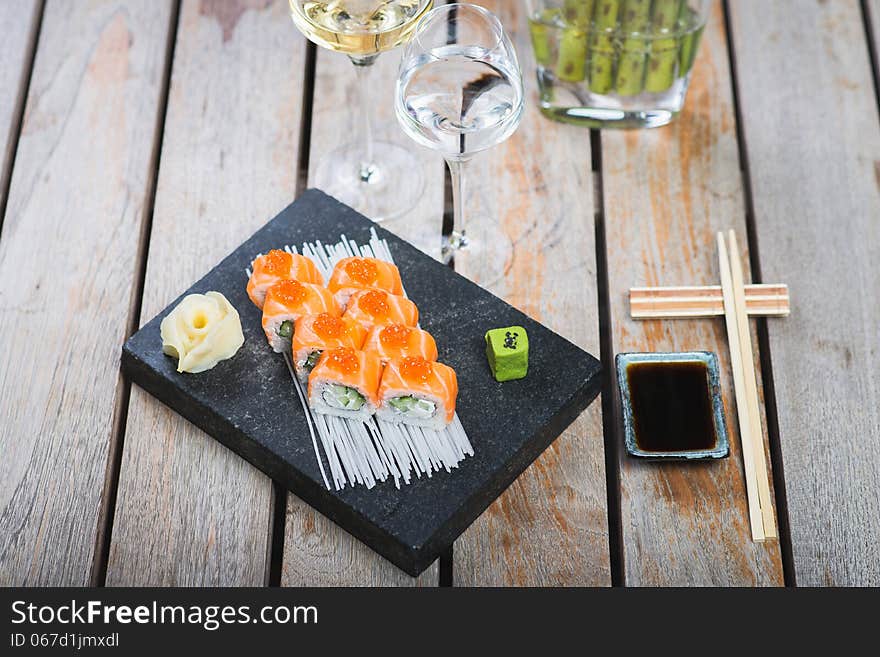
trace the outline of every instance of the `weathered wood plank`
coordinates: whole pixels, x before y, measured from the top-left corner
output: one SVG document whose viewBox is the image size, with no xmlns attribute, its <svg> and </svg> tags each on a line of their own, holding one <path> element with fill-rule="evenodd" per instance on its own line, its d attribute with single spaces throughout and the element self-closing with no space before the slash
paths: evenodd
<svg viewBox="0 0 880 657">
<path fill-rule="evenodd" d="M 0 46 L 0 213 L 4 207 L 5 199 L 12 168 L 12 163 L 26 91 L 26 84 L 29 74 L 39 26 L 39 19 L 42 0 L 27 0 L 23 2 L 6 1 L 0 4 L 0 34 L 4 34 L 4 39 Z M 2 216 L 0 216 L 0 226 L 2 226 Z"/>
<path fill-rule="evenodd" d="M 590 136 L 586 130 L 553 122 L 539 115 L 534 65 L 523 4 L 497 1 L 480 3 L 498 14 L 514 40 L 526 85 L 526 112 L 519 129 L 507 142 L 477 157 L 471 164 L 465 204 L 470 216 L 466 227 L 475 244 L 473 251 L 456 257 L 456 269 L 597 356 L 600 352 Z M 601 405 L 598 400 L 455 542 L 453 574 L 455 585 L 606 585 L 610 583 L 607 507 Z M 532 354 L 532 358 L 553 357 L 549 354 Z"/>
<path fill-rule="evenodd" d="M 152 163 L 169 28 L 170 3 L 111 1 L 88 3 L 49 2 L 46 7 L 10 189 L 0 252 L 0 441 L 0 584 L 83 585 L 90 582 L 112 426 L 123 386 L 118 373 L 119 349 L 127 329 L 139 239 L 153 170 Z"/>
<path fill-rule="evenodd" d="M 383 559 L 291 494 L 288 500 L 282 582 L 285 586 L 308 585 L 403 585 L 437 585 L 437 564 L 433 565 L 415 580 Z M 403 217 L 382 225 L 435 257 L 439 251 L 443 204 L 443 163 L 439 157 L 408 142 L 398 126 L 393 113 L 392 96 L 400 55 L 400 51 L 391 51 L 380 56 L 374 66 L 374 101 L 372 110 L 377 114 L 374 123 L 377 138 L 406 145 L 420 160 L 425 178 L 425 191 L 418 206 Z M 353 66 L 345 56 L 318 48 L 317 55 L 309 165 L 311 178 L 322 155 L 345 140 L 357 138 L 359 108 Z"/>
<path fill-rule="evenodd" d="M 787 2 L 767 3 L 752 1 L 730 3 L 738 87 L 763 279 L 790 282 L 794 302 L 789 320 L 768 322 L 771 362 L 774 379 L 796 581 L 798 585 L 880 585 L 880 410 L 880 309 L 875 300 L 880 281 L 880 127 L 861 12 L 857 2 Z"/>
<path fill-rule="evenodd" d="M 181 8 L 143 300 L 142 322 L 146 321 L 289 202 L 295 188 L 303 90 L 305 42 L 290 23 L 286 1 L 185 1 Z M 112 585 L 260 585 L 267 581 L 272 512 L 272 482 L 263 474 L 135 386 L 129 410 L 107 580 Z"/>
<path fill-rule="evenodd" d="M 603 180 L 613 346 L 615 352 L 648 351 L 709 350 L 719 355 L 728 425 L 734 430 L 730 458 L 712 464 L 648 463 L 629 458 L 620 443 L 621 517 L 626 585 L 782 585 L 781 556 L 777 540 L 756 545 L 751 539 L 727 344 L 722 319 L 632 321 L 628 313 L 627 293 L 630 286 L 709 284 L 719 281 L 715 236 L 718 230 L 735 228 L 745 249 L 745 213 L 724 22 L 720 2 L 715 2 L 703 39 L 684 112 L 672 126 L 651 131 L 602 133 Z"/>
</svg>

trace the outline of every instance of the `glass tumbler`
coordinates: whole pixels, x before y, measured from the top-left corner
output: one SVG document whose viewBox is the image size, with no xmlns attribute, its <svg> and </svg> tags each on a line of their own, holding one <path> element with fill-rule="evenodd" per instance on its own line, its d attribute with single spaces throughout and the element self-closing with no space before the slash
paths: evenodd
<svg viewBox="0 0 880 657">
<path fill-rule="evenodd" d="M 558 120 L 599 128 L 617 127 L 626 128 L 653 127 L 668 124 L 682 109 L 700 40 L 710 8 L 709 0 L 526 0 L 531 38 L 537 65 L 541 110 L 545 115 Z"/>
</svg>

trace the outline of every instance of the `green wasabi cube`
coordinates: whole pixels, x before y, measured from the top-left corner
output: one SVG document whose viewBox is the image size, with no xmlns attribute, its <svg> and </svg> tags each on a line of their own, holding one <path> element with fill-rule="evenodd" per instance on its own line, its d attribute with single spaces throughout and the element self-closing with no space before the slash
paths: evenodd
<svg viewBox="0 0 880 657">
<path fill-rule="evenodd" d="M 527 334 L 524 328 L 516 326 L 492 329 L 485 334 L 486 346 L 486 352 L 490 368 L 496 380 L 500 382 L 525 378 L 528 368 L 528 353 L 529 347 Z"/>
</svg>

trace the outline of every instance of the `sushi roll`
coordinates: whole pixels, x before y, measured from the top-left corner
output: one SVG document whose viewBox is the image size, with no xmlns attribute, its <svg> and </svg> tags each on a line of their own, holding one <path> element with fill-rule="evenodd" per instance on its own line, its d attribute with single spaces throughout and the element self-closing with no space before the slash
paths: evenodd
<svg viewBox="0 0 880 657">
<path fill-rule="evenodd" d="M 336 297 L 341 306 L 345 307 L 352 294 L 360 290 L 369 289 L 376 289 L 397 295 L 403 295 L 403 288 L 398 268 L 392 264 L 375 258 L 361 257 L 349 257 L 341 260 L 336 264 L 327 285 L 330 290 Z"/>
<path fill-rule="evenodd" d="M 362 324 L 367 328 L 371 329 L 376 326 L 386 326 L 392 324 L 401 324 L 414 328 L 418 322 L 418 309 L 413 302 L 404 297 L 377 290 L 364 290 L 353 293 L 343 315 Z"/>
<path fill-rule="evenodd" d="M 437 346 L 433 337 L 426 331 L 401 324 L 390 324 L 386 326 L 377 326 L 372 329 L 367 337 L 363 347 L 364 350 L 376 353 L 385 365 L 390 360 L 407 356 L 418 356 L 429 361 L 436 361 L 438 356 Z"/>
<path fill-rule="evenodd" d="M 248 282 L 247 289 L 248 296 L 257 307 L 262 309 L 265 299 L 266 293 L 271 286 L 283 280 L 291 279 L 316 285 L 324 285 L 323 278 L 314 262 L 307 257 L 296 254 L 292 254 L 276 249 L 256 258 L 252 265 L 253 272 Z"/>
<path fill-rule="evenodd" d="M 453 420 L 458 389 L 456 373 L 450 366 L 417 357 L 405 357 L 390 361 L 384 370 L 378 392 L 380 403 L 377 412 L 378 419 L 394 423 L 400 423 L 438 430 L 442 429 Z"/>
<path fill-rule="evenodd" d="M 374 414 L 378 405 L 377 393 L 383 369 L 379 357 L 372 353 L 365 352 L 346 347 L 341 347 L 324 351 L 309 375 L 308 384 L 308 397 L 310 407 L 317 413 L 364 421 Z"/>
<path fill-rule="evenodd" d="M 278 353 L 289 352 L 291 348 L 291 341 L 295 321 L 301 316 L 327 313 L 338 317 L 341 312 L 332 294 L 325 287 L 291 280 L 283 280 L 269 288 L 263 308 L 262 325 L 268 341 L 273 350 Z"/>
<path fill-rule="evenodd" d="M 317 315 L 308 315 L 298 318 L 295 323 L 291 349 L 296 373 L 303 383 L 307 382 L 310 373 L 323 351 L 334 348 L 346 347 L 358 350 L 363 346 L 367 331 L 361 324 L 352 320 L 338 317 L 329 313 L 322 313 Z"/>
</svg>

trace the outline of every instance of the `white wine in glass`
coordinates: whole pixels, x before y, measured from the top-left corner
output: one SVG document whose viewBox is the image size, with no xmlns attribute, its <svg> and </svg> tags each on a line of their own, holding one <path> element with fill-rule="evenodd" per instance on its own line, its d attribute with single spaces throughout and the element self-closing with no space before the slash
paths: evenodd
<svg viewBox="0 0 880 657">
<path fill-rule="evenodd" d="M 291 0 L 292 5 L 300 4 L 302 11 L 293 10 L 293 18 L 298 28 L 311 40 L 322 47 L 356 57 L 374 55 L 397 47 L 407 41 L 421 16 L 430 8 L 432 3 L 419 0 L 309 0 L 302 2 Z"/>
<path fill-rule="evenodd" d="M 346 54 L 355 66 L 360 97 L 359 107 L 352 108 L 358 115 L 353 129 L 360 138 L 357 142 L 344 144 L 321 157 L 315 170 L 312 184 L 377 221 L 398 217 L 415 206 L 421 196 L 424 182 L 418 160 L 402 146 L 373 139 L 373 130 L 371 93 L 374 82 L 370 78 L 372 66 L 379 54 L 407 42 L 420 19 L 433 6 L 433 0 L 289 0 L 293 20 L 298 29 L 311 41 L 326 49 Z"/>
</svg>

